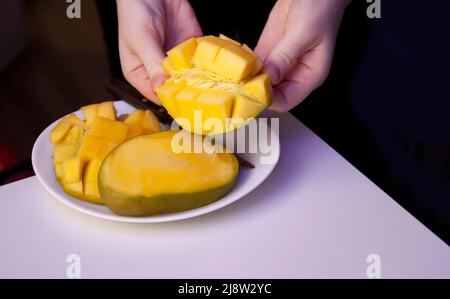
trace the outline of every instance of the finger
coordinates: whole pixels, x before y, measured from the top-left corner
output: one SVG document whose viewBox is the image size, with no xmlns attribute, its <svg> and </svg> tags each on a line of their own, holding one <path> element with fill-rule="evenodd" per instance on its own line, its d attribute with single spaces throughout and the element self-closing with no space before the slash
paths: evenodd
<svg viewBox="0 0 450 299">
<path fill-rule="evenodd" d="M 265 60 L 267 56 L 270 52 L 281 39 L 284 33 L 284 23 L 279 21 L 287 15 L 289 7 L 290 6 L 287 1 L 277 1 L 272 9 L 259 40 L 255 49 L 255 53 L 261 60 Z"/>
<path fill-rule="evenodd" d="M 145 97 L 149 99 L 158 104 L 160 104 L 159 100 L 152 88 L 152 83 L 145 67 L 138 56 L 137 56 L 126 47 L 123 43 L 119 43 L 119 50 L 121 59 L 121 65 L 123 73 L 127 81 L 133 86 Z"/>
<path fill-rule="evenodd" d="M 324 82 L 329 72 L 331 62 L 332 52 L 326 47 L 318 47 L 318 48 L 310 51 L 303 55 L 300 60 L 294 66 L 286 75 L 282 82 L 274 87 L 274 101 L 270 109 L 281 112 L 288 111 L 303 101 L 307 96 Z"/>
<path fill-rule="evenodd" d="M 312 36 L 308 34 L 302 34 L 302 32 L 290 31 L 284 35 L 282 39 L 268 55 L 264 61 L 265 67 L 271 78 L 273 84 L 279 84 L 283 78 L 296 63 L 298 61 L 299 57 L 309 50 L 314 47 L 314 40 Z"/>
</svg>

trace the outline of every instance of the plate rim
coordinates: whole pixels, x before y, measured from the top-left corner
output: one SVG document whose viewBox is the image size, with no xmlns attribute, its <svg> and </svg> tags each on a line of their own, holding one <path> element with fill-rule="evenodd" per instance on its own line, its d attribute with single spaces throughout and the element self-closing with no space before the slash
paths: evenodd
<svg viewBox="0 0 450 299">
<path fill-rule="evenodd" d="M 101 219 L 118 222 L 137 223 L 157 223 L 177 221 L 192 218 L 213 212 L 231 204 L 243 198 L 253 191 L 267 179 L 273 171 L 278 163 L 281 152 L 280 145 L 279 133 L 274 131 L 270 126 L 271 137 L 274 132 L 276 139 L 271 141 L 271 147 L 276 149 L 276 160 L 271 164 L 269 168 L 257 181 L 253 181 L 239 196 L 228 198 L 224 197 L 210 204 L 193 209 L 184 211 L 166 214 L 140 217 L 122 216 L 114 213 L 108 214 L 102 213 L 82 206 L 76 203 L 79 199 L 64 193 L 64 196 L 62 196 L 48 184 L 46 180 L 38 169 L 37 154 L 40 145 L 44 143 L 44 139 L 48 138 L 49 131 L 63 118 L 74 113 L 79 114 L 81 110 L 77 110 L 54 121 L 43 130 L 35 141 L 33 145 L 31 157 L 33 170 L 40 183 L 49 194 L 67 206 L 79 212 Z M 125 105 L 135 109 L 136 108 L 122 100 L 114 101 L 114 105 L 117 109 L 117 105 Z M 82 202 L 85 204 L 91 204 L 87 202 Z M 69 199 L 64 197 L 71 197 Z"/>
</svg>

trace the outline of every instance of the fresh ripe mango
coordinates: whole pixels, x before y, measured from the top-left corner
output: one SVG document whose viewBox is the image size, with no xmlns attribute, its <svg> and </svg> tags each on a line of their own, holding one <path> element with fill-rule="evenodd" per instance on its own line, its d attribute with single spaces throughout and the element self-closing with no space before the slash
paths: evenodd
<svg viewBox="0 0 450 299">
<path fill-rule="evenodd" d="M 112 102 L 103 102 L 98 105 L 98 116 L 101 117 L 106 118 L 111 120 L 115 120 L 116 118 L 116 114 L 114 106 Z"/>
<path fill-rule="evenodd" d="M 159 121 L 155 115 L 150 110 L 146 110 L 144 116 L 144 118 L 142 124 L 141 124 L 146 134 L 159 132 L 160 130 L 160 125 Z"/>
<path fill-rule="evenodd" d="M 63 161 L 73 157 L 75 156 L 80 146 L 80 144 L 76 143 L 63 143 L 59 144 L 55 144 L 54 149 L 53 158 L 55 163 L 63 162 Z"/>
<path fill-rule="evenodd" d="M 126 139 L 128 131 L 128 126 L 125 124 L 119 121 L 112 120 L 98 116 L 95 120 L 89 133 L 89 135 L 98 137 L 118 144 L 122 143 Z"/>
<path fill-rule="evenodd" d="M 170 64 L 173 68 L 177 69 L 188 68 L 192 68 L 193 66 L 191 62 L 195 52 L 197 45 L 196 38 L 191 38 L 181 43 L 176 47 L 169 51 L 167 54 L 170 60 Z"/>
<path fill-rule="evenodd" d="M 50 139 L 52 143 L 56 143 L 62 140 L 67 133 L 71 128 L 72 126 L 70 123 L 61 121 L 51 130 L 50 135 Z"/>
<path fill-rule="evenodd" d="M 98 174 L 101 164 L 106 156 L 117 146 L 131 137 L 158 132 L 160 128 L 159 122 L 155 115 L 149 110 L 136 110 L 129 115 L 123 115 L 117 120 L 113 102 L 104 102 L 104 103 L 88 105 L 81 109 L 86 119 L 81 121 L 74 113 L 61 120 L 50 133 L 50 138 L 54 145 L 53 162 L 56 177 L 65 192 L 77 198 L 98 204 L 103 204 L 98 188 L 97 181 Z"/>
<path fill-rule="evenodd" d="M 271 104 L 272 98 L 272 89 L 269 76 L 262 72 L 263 63 L 248 46 L 239 43 L 223 35 L 217 36 L 206 36 L 186 41 L 177 46 L 168 52 L 168 57 L 164 59 L 163 66 L 169 77 L 156 91 L 163 105 L 171 116 L 185 129 L 200 134 L 221 134 L 244 125 L 247 121 L 255 117 Z M 237 122 L 236 119 L 243 119 L 243 122 Z M 206 124 L 209 128 L 204 128 Z"/>
<path fill-rule="evenodd" d="M 268 74 L 264 73 L 253 78 L 247 81 L 244 85 L 244 90 L 249 94 L 260 100 L 263 104 L 268 105 L 271 103 L 272 87 Z"/>
<path fill-rule="evenodd" d="M 82 180 L 82 175 L 83 171 L 84 163 L 83 159 L 80 157 L 72 157 L 62 162 L 63 181 L 66 182 L 72 183 L 73 182 L 77 182 Z"/>
<path fill-rule="evenodd" d="M 86 122 L 88 125 L 92 125 L 97 117 L 98 115 L 98 104 L 90 104 L 92 105 L 85 106 L 81 108 L 81 110 L 83 113 L 85 117 Z"/>
</svg>

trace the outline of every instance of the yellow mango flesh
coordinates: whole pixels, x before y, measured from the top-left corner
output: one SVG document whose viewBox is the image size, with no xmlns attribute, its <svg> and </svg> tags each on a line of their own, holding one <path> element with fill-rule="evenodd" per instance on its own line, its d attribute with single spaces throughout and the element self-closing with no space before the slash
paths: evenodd
<svg viewBox="0 0 450 299">
<path fill-rule="evenodd" d="M 267 73 L 265 73 L 251 79 L 244 84 L 244 89 L 248 94 L 253 95 L 255 99 L 259 100 L 263 105 L 269 105 L 271 102 L 272 87 L 271 84 L 270 79 Z"/>
<path fill-rule="evenodd" d="M 192 41 L 183 61 L 192 56 L 191 65 L 180 67 L 181 63 L 176 65 L 170 55 L 165 59 L 164 68 L 169 75 L 165 83 L 156 89 L 157 94 L 170 115 L 186 130 L 203 135 L 224 133 L 242 126 L 235 122 L 231 124 L 230 119 L 241 118 L 247 120 L 255 117 L 271 104 L 272 96 L 272 91 L 268 75 L 262 72 L 262 62 L 251 49 L 221 34 L 219 37 L 207 36 L 196 39 L 196 47 L 194 50 Z M 167 53 L 184 53 L 187 46 L 182 43 Z"/>
<path fill-rule="evenodd" d="M 201 153 L 176 153 L 172 147 L 172 141 L 178 133 L 192 140 L 193 135 L 184 131 L 165 131 L 154 134 L 140 136 L 128 141 L 115 149 L 104 161 L 99 172 L 99 190 L 108 207 L 116 213 L 131 216 L 142 216 L 168 213 L 190 209 L 211 203 L 224 195 L 233 187 L 238 171 L 238 164 L 234 155 L 225 152 Z"/>
<path fill-rule="evenodd" d="M 55 173 L 57 179 L 66 193 L 83 200 L 98 204 L 103 204 L 98 188 L 97 177 L 102 161 L 112 150 L 127 139 L 144 134 L 154 133 L 160 130 L 158 118 L 150 111 L 136 110 L 128 116 L 116 121 L 116 112 L 112 101 L 98 104 L 92 104 L 81 109 L 85 117 L 84 121 L 80 119 L 74 114 L 69 115 L 61 120 L 50 133 L 50 138 L 54 145 L 53 161 Z"/>
<path fill-rule="evenodd" d="M 191 68 L 193 65 L 191 61 L 194 55 L 197 45 L 196 38 L 190 38 L 171 50 L 167 53 L 170 63 L 171 67 L 178 69 L 187 68 Z"/>
</svg>

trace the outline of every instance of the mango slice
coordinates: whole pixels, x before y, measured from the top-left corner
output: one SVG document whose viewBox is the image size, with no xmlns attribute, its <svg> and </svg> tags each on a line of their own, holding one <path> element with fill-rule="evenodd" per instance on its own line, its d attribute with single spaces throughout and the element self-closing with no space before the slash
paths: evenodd
<svg viewBox="0 0 450 299">
<path fill-rule="evenodd" d="M 223 148 L 219 151 L 210 153 L 176 153 L 172 147 L 172 140 L 178 134 L 192 140 L 192 134 L 185 131 L 174 131 L 170 130 L 148 135 L 143 135 L 130 140 L 122 144 L 112 151 L 103 162 L 98 176 L 100 193 L 107 206 L 115 213 L 128 216 L 144 216 L 162 214 L 182 211 L 206 205 L 219 199 L 232 189 L 236 181 L 239 167 L 236 157 L 232 154 L 226 152 Z"/>
<path fill-rule="evenodd" d="M 86 120 L 81 120 L 74 113 L 61 120 L 50 133 L 50 138 L 54 146 L 53 160 L 55 175 L 66 193 L 83 200 L 98 204 L 104 204 L 101 198 L 98 186 L 98 172 L 105 157 L 116 147 L 128 139 L 136 136 L 158 132 L 160 128 L 159 122 L 155 115 L 149 110 L 137 110 L 128 115 L 117 118 L 113 102 L 105 102 L 98 104 L 93 104 L 81 108 Z"/>
<path fill-rule="evenodd" d="M 211 36 L 206 36 L 185 41 L 168 52 L 168 56 L 163 61 L 164 70 L 170 75 L 163 85 L 159 86 L 156 90 L 162 104 L 178 124 L 186 130 L 203 135 L 221 134 L 238 128 L 244 125 L 249 120 L 255 117 L 271 104 L 272 98 L 272 89 L 269 76 L 263 72 L 263 63 L 247 45 L 243 45 L 221 34 L 219 37 Z M 246 122 L 236 122 L 235 119 L 244 119 Z"/>
<path fill-rule="evenodd" d="M 171 66 L 176 69 L 189 68 L 193 66 L 191 62 L 195 52 L 197 45 L 196 38 L 190 38 L 168 52 L 167 53 L 170 60 Z"/>
</svg>

